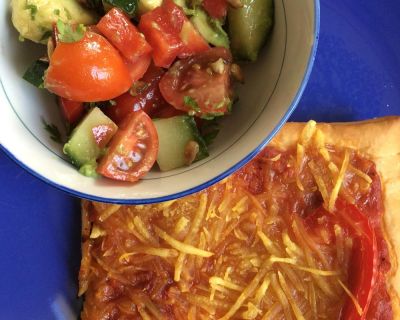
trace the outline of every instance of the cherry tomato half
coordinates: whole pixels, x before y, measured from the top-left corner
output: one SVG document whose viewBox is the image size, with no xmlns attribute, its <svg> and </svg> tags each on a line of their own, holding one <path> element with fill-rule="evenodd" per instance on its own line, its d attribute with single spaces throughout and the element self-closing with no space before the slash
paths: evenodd
<svg viewBox="0 0 400 320">
<path fill-rule="evenodd" d="M 150 170 L 156 161 L 158 150 L 158 137 L 156 129 L 152 121 L 146 113 L 140 110 L 136 112 L 130 113 L 120 126 L 117 132 L 111 140 L 109 150 L 101 160 L 97 170 L 98 173 L 106 177 L 117 180 L 133 182 L 138 180 Z"/>
<path fill-rule="evenodd" d="M 82 117 L 84 113 L 84 104 L 81 102 L 72 101 L 61 97 L 58 97 L 58 104 L 61 110 L 63 116 L 67 123 L 72 124 L 76 124 Z"/>
<path fill-rule="evenodd" d="M 202 4 L 204 8 L 211 17 L 218 19 L 224 18 L 225 17 L 227 13 L 228 5 L 227 0 L 203 0 Z"/>
<path fill-rule="evenodd" d="M 168 105 L 162 96 L 159 89 L 159 82 L 165 71 L 161 68 L 151 65 L 140 81 L 134 83 L 131 90 L 114 99 L 114 104 L 105 109 L 106 114 L 115 122 L 119 124 L 131 113 L 138 110 L 144 110 L 150 117 L 161 108 Z"/>
<path fill-rule="evenodd" d="M 140 57 L 133 62 L 127 61 L 126 60 L 126 65 L 128 69 L 131 80 L 131 84 L 143 77 L 150 65 L 152 60 L 151 55 L 148 54 Z"/>
<path fill-rule="evenodd" d="M 220 116 L 227 112 L 231 103 L 231 98 L 230 67 L 232 59 L 230 52 L 224 48 L 212 48 L 207 51 L 186 59 L 177 61 L 167 72 L 160 81 L 160 89 L 163 96 L 167 102 L 176 108 L 183 111 L 192 111 L 196 116 L 207 117 Z"/>
<path fill-rule="evenodd" d="M 45 87 L 50 91 L 64 98 L 75 101 L 90 102 L 103 101 L 115 98 L 128 90 L 132 83 L 127 66 L 118 51 L 102 36 L 96 33 L 90 32 L 86 32 L 84 37 L 79 41 L 71 43 L 59 42 L 56 47 L 50 59 L 50 64 L 45 77 Z"/>
</svg>

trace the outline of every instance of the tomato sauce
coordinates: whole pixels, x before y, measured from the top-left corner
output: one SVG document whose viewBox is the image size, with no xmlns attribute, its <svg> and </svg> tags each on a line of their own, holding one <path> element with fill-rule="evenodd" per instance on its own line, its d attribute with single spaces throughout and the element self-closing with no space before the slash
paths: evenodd
<svg viewBox="0 0 400 320">
<path fill-rule="evenodd" d="M 355 204 L 362 213 L 366 215 L 375 232 L 377 244 L 378 261 L 377 265 L 378 273 L 377 280 L 372 293 L 372 298 L 367 315 L 367 319 L 393 319 L 393 312 L 386 284 L 388 273 L 391 267 L 388 245 L 384 237 L 382 226 L 383 205 L 381 184 L 379 175 L 373 162 L 360 156 L 353 152 L 351 156 L 351 165 L 369 176 L 372 180 L 367 192 L 363 192 L 358 189 L 357 180 L 353 178 L 347 189 L 353 191 L 347 191 L 353 199 Z M 305 218 L 311 212 L 322 205 L 323 200 L 318 192 L 300 191 L 295 182 L 296 169 L 294 164 L 295 150 L 283 152 L 271 147 L 267 147 L 255 159 L 235 175 L 253 194 L 260 194 L 274 186 L 277 180 L 285 187 L 281 192 L 282 198 L 280 205 L 288 208 Z M 304 168 L 301 174 L 305 187 L 312 180 L 309 171 Z M 336 157 L 340 158 L 344 153 L 335 151 Z M 314 160 L 318 161 L 320 157 L 314 153 Z"/>
<path fill-rule="evenodd" d="M 312 268 L 322 270 L 335 270 L 341 272 L 338 276 L 348 285 L 351 281 L 351 271 L 364 272 L 361 266 L 348 257 L 340 260 L 337 251 L 336 235 L 332 230 L 332 215 L 322 208 L 324 200 L 315 184 L 315 179 L 307 163 L 311 161 L 315 163 L 329 190 L 332 188 L 333 180 L 321 155 L 313 149 L 307 150 L 303 164 L 298 166 L 295 149 L 284 152 L 267 146 L 260 155 L 231 177 L 201 193 L 169 203 L 149 206 L 113 206 L 96 203 L 86 203 L 88 215 L 83 221 L 89 221 L 99 227 L 101 231 L 91 231 L 91 237 L 85 223 L 83 255 L 80 278 L 81 293 L 85 292 L 86 300 L 81 319 L 140 319 L 144 318 L 157 319 L 157 314 L 167 319 L 210 319 L 209 312 L 214 312 L 216 319 L 223 318 L 239 296 L 260 271 L 267 253 L 277 257 L 286 257 L 288 246 L 282 241 L 284 232 L 306 256 L 306 251 L 312 252 L 311 258 L 316 264 Z M 354 203 L 361 215 L 365 215 L 376 236 L 378 257 L 376 277 L 366 319 L 393 319 L 391 301 L 386 287 L 387 275 L 391 267 L 387 244 L 384 238 L 382 223 L 383 208 L 380 179 L 373 163 L 350 150 L 349 164 L 339 196 L 341 200 Z M 351 320 L 340 316 L 349 299 L 337 282 L 337 278 L 325 278 L 322 284 L 327 291 L 332 290 L 333 296 L 325 295 L 315 277 L 284 264 L 270 265 L 267 274 L 285 274 L 287 282 L 291 287 L 306 319 L 316 319 L 316 314 L 323 314 L 332 319 Z M 208 250 L 214 254 L 206 259 L 187 255 L 179 280 L 175 282 L 178 253 L 168 258 L 143 253 L 145 248 L 152 247 L 172 250 L 168 243 L 156 236 L 154 225 L 162 229 L 179 241 L 191 240 L 193 245 Z M 264 302 L 257 307 L 263 312 L 276 308 L 274 319 L 284 319 L 286 316 L 275 294 L 277 279 L 272 277 Z M 201 199 L 207 194 L 206 209 L 196 235 L 187 237 L 188 226 L 195 220 L 201 206 Z M 227 279 L 235 290 L 226 290 L 230 293 L 221 299 L 221 292 L 212 292 L 210 278 Z M 318 298 L 315 312 L 303 294 L 310 286 L 315 286 Z M 276 249 L 274 254 L 268 253 L 259 236 L 260 227 Z M 331 148 L 331 160 L 340 170 L 344 151 Z M 243 313 L 252 311 L 244 305 L 229 319 L 243 319 Z M 354 236 L 347 229 L 343 228 L 343 238 Z M 300 265 L 307 265 L 305 260 L 301 260 Z M 262 319 L 262 313 L 253 319 Z M 362 178 L 364 173 L 371 179 Z M 210 298 L 215 293 L 215 301 Z"/>
</svg>

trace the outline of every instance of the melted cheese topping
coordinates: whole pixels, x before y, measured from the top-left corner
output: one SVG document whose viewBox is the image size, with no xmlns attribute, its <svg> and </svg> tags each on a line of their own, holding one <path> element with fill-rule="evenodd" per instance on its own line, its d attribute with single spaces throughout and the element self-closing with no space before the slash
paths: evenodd
<svg viewBox="0 0 400 320">
<path fill-rule="evenodd" d="M 336 152 L 325 144 L 325 138 L 313 121 L 305 126 L 295 150 L 291 152 L 278 152 L 260 159 L 264 171 L 254 176 L 245 170 L 200 193 L 182 199 L 154 205 L 125 207 L 84 202 L 85 217 L 91 216 L 93 222 L 90 235 L 84 245 L 80 281 L 80 294 L 87 292 L 82 319 L 107 318 L 126 316 L 141 319 L 319 319 L 339 315 L 345 296 L 349 296 L 357 307 L 358 303 L 346 286 L 352 242 L 345 229 L 336 224 L 329 232 L 323 216 L 315 221 L 316 227 L 311 230 L 306 221 L 307 210 L 322 203 L 332 213 L 339 195 L 356 198 L 361 189 L 355 188 L 357 184 L 371 185 L 372 179 L 354 163 L 352 151 Z M 256 179 L 263 179 L 260 193 L 250 191 Z M 88 233 L 87 221 L 84 232 Z"/>
</svg>

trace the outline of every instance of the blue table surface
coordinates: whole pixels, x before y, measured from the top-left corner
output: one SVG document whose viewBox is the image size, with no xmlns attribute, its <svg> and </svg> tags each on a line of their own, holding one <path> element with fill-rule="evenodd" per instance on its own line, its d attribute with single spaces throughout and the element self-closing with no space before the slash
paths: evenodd
<svg viewBox="0 0 400 320">
<path fill-rule="evenodd" d="M 69 319 L 80 308 L 76 298 L 77 272 L 79 268 L 80 250 L 80 223 L 79 200 L 53 188 L 27 173 L 10 160 L 4 153 L 0 151 L 0 249 L 0 319 Z M 312 118 L 318 121 L 346 121 L 359 120 L 388 115 L 400 115 L 400 0 L 363 0 L 341 1 L 321 0 L 321 30 L 318 51 L 313 71 L 308 85 L 299 105 L 291 117 L 292 121 L 306 121 Z"/>
</svg>

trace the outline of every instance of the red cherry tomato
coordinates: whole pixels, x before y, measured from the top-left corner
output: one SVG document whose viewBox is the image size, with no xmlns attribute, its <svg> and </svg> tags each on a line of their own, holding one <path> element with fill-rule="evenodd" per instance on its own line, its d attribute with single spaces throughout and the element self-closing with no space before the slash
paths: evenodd
<svg viewBox="0 0 400 320">
<path fill-rule="evenodd" d="M 107 153 L 101 160 L 96 172 L 106 177 L 117 180 L 133 182 L 137 181 L 151 169 L 156 159 L 158 151 L 158 138 L 156 129 L 152 121 L 144 111 L 141 110 L 136 112 L 130 113 L 120 126 L 117 132 L 112 139 Z"/>
<path fill-rule="evenodd" d="M 59 42 L 56 47 L 50 59 L 50 64 L 45 77 L 45 87 L 50 91 L 64 98 L 75 101 L 90 102 L 103 101 L 115 98 L 128 90 L 131 85 L 131 81 L 128 69 L 118 51 L 101 35 L 91 32 L 86 32 L 84 38 L 77 42 L 69 43 Z"/>
<path fill-rule="evenodd" d="M 204 8 L 211 17 L 218 19 L 224 18 L 226 16 L 227 12 L 228 5 L 226 0 L 202 0 L 202 4 Z"/>
<path fill-rule="evenodd" d="M 105 112 L 112 120 L 118 124 L 126 118 L 128 114 L 138 110 L 142 110 L 152 117 L 157 110 L 168 105 L 162 96 L 159 89 L 159 82 L 165 71 L 161 68 L 151 65 L 141 80 L 135 83 L 130 91 L 114 99 L 115 104 L 106 108 Z"/>
<path fill-rule="evenodd" d="M 153 60 L 157 66 L 168 68 L 176 58 L 178 56 L 185 56 L 204 51 L 208 49 L 208 45 L 196 30 L 186 16 L 182 9 L 171 0 L 165 0 L 161 6 L 143 15 L 140 20 L 139 28 L 143 33 L 153 49 Z"/>
<path fill-rule="evenodd" d="M 69 124 L 76 124 L 82 117 L 84 113 L 84 106 L 82 102 L 78 102 L 69 100 L 61 97 L 58 97 L 58 103 L 64 118 Z"/>
<path fill-rule="evenodd" d="M 132 62 L 126 61 L 126 65 L 128 69 L 132 84 L 133 83 L 142 78 L 146 72 L 150 65 L 152 60 L 150 55 L 145 55 L 140 57 L 134 62 Z"/>
<path fill-rule="evenodd" d="M 176 116 L 184 115 L 188 113 L 179 110 L 171 106 L 172 105 L 165 104 L 165 105 L 156 110 L 155 111 L 152 115 L 152 118 L 157 118 L 161 119 L 170 118 Z"/>
<path fill-rule="evenodd" d="M 177 61 L 167 72 L 160 81 L 160 89 L 163 96 L 168 103 L 178 109 L 186 112 L 191 111 L 197 116 L 206 117 L 210 117 L 226 113 L 231 103 L 230 66 L 232 59 L 230 52 L 224 48 L 211 48 L 207 51 L 186 59 Z"/>
<path fill-rule="evenodd" d="M 97 25 L 97 27 L 100 31 L 122 54 L 129 62 L 135 62 L 143 56 L 148 56 L 152 49 L 145 39 L 142 33 L 141 34 L 129 19 L 123 12 L 123 11 L 117 8 L 113 8 L 104 16 L 102 18 Z"/>
</svg>

